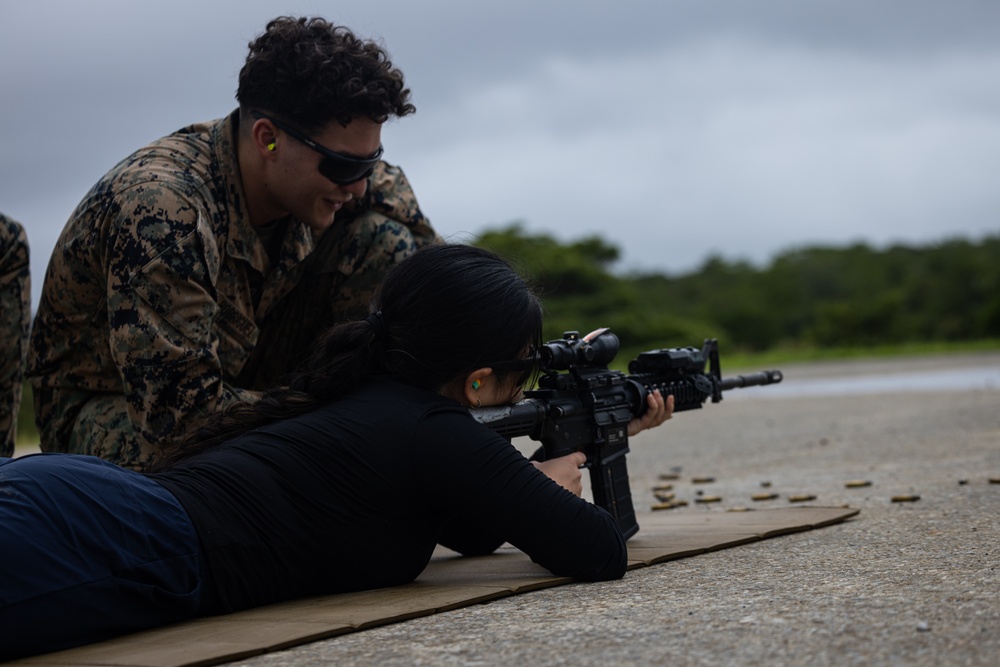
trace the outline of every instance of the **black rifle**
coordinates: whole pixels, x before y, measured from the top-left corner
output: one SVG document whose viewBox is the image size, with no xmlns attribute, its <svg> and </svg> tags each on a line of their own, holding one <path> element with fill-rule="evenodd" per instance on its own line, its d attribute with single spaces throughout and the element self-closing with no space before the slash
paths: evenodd
<svg viewBox="0 0 1000 667">
<path fill-rule="evenodd" d="M 607 368 L 619 350 L 619 339 L 605 327 L 581 338 L 577 332 L 567 332 L 562 339 L 547 342 L 539 351 L 540 376 L 537 389 L 525 392 L 525 399 L 513 405 L 483 408 L 472 411 L 476 419 L 507 438 L 526 436 L 541 442 L 545 461 L 581 450 L 587 457 L 594 503 L 610 512 L 617 521 L 626 539 L 635 534 L 639 529 L 632 502 L 625 457 L 629 451 L 627 427 L 630 421 L 646 411 L 648 393 L 658 389 L 664 397 L 674 395 L 674 413 L 699 408 L 710 398 L 713 403 L 721 402 L 723 390 L 781 382 L 782 372 L 774 370 L 722 379 L 720 369 L 717 339 L 707 339 L 700 350 L 692 347 L 653 350 L 642 353 L 628 364 L 629 375 Z"/>
</svg>

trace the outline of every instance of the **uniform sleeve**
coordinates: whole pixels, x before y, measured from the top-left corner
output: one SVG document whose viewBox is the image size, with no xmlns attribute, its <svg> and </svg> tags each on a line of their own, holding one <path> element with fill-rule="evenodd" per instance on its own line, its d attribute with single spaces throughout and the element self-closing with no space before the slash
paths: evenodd
<svg viewBox="0 0 1000 667">
<path fill-rule="evenodd" d="M 539 471 L 511 443 L 466 415 L 457 413 L 429 418 L 420 430 L 420 474 L 425 478 L 430 502 L 455 516 L 441 542 L 463 553 L 481 553 L 498 540 L 509 542 L 556 575 L 595 581 L 621 578 L 628 562 L 625 542 L 617 523 L 606 511 L 570 493 Z"/>
<path fill-rule="evenodd" d="M 21 225 L 0 213 L 0 341 L 4 348 L 0 360 L 0 457 L 9 457 L 13 455 L 16 438 L 18 412 L 21 401 L 22 385 L 30 324 L 30 293 L 29 252 L 27 238 Z"/>
<path fill-rule="evenodd" d="M 414 191 L 405 174 L 400 167 L 381 161 L 375 167 L 369 182 L 369 187 L 364 196 L 358 200 L 352 200 L 348 210 L 360 214 L 367 210 L 404 225 L 410 231 L 415 247 L 419 248 L 429 244 L 442 242 L 442 238 L 433 228 L 429 220 L 421 210 Z"/>
<path fill-rule="evenodd" d="M 224 385 L 212 324 L 219 310 L 215 288 L 220 262 L 219 250 L 205 215 L 198 207 L 165 187 L 146 183 L 126 190 L 116 196 L 117 218 L 108 239 L 109 267 L 107 302 L 111 352 L 123 382 L 128 415 L 139 437 L 152 444 L 181 431 L 192 419 L 215 411 L 220 401 L 236 399 Z"/>
</svg>

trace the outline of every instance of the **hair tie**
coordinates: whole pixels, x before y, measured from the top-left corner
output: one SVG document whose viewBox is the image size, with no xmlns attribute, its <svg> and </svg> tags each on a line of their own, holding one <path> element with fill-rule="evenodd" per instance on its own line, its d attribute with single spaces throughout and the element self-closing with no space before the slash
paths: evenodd
<svg viewBox="0 0 1000 667">
<path fill-rule="evenodd" d="M 364 320 L 372 327 L 376 341 L 377 340 L 384 340 L 388 335 L 387 328 L 381 311 L 376 312 L 368 315 Z"/>
</svg>

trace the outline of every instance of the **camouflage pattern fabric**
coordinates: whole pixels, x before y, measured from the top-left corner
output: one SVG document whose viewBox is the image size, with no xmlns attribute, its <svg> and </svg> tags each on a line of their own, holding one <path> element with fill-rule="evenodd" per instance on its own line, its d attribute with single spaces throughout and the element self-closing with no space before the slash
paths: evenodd
<svg viewBox="0 0 1000 667">
<path fill-rule="evenodd" d="M 13 455 L 16 439 L 18 414 L 22 396 L 22 387 L 30 324 L 30 296 L 29 251 L 26 235 L 20 224 L 0 213 L 0 339 L 3 343 L 4 348 L 0 361 L 0 457 L 8 457 Z"/>
<path fill-rule="evenodd" d="M 372 176 L 368 195 L 345 216 L 343 209 L 317 245 L 310 229 L 296 219 L 285 220 L 281 244 L 272 260 L 248 219 L 236 155 L 237 112 L 222 120 L 187 127 L 142 149 L 122 161 L 94 186 L 72 215 L 55 248 L 46 276 L 31 338 L 28 367 L 43 450 L 93 454 L 124 466 L 142 470 L 155 460 L 160 443 L 189 431 L 200 419 L 235 401 L 255 400 L 255 388 L 288 374 L 310 341 L 328 324 L 361 313 L 376 283 L 392 264 L 437 236 L 420 211 L 403 171 L 382 163 Z"/>
<path fill-rule="evenodd" d="M 339 212 L 337 221 L 318 241 L 317 248 L 306 261 L 305 278 L 267 315 L 255 350 L 241 376 L 241 386 L 259 389 L 280 383 L 303 359 L 318 336 L 335 323 L 366 317 L 376 287 L 388 270 L 423 245 L 440 240 L 425 219 L 402 172 L 396 167 L 385 165 L 372 176 L 368 193 L 353 210 Z"/>
</svg>

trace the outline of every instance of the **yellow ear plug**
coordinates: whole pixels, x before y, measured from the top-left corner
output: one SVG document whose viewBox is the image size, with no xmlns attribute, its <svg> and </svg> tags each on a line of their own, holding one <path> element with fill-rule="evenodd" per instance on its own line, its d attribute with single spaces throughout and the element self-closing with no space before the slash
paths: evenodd
<svg viewBox="0 0 1000 667">
<path fill-rule="evenodd" d="M 270 151 L 274 151 L 276 147 L 276 143 L 273 141 L 267 145 L 267 149 Z"/>
</svg>

